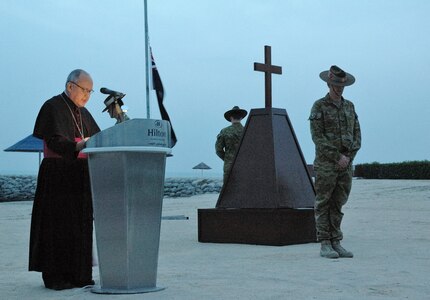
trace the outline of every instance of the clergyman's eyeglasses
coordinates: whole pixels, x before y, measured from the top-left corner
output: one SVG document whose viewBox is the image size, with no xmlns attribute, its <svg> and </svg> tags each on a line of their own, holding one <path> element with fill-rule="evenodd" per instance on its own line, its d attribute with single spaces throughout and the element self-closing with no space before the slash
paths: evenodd
<svg viewBox="0 0 430 300">
<path fill-rule="evenodd" d="M 68 81 L 71 83 L 75 85 L 81 89 L 84 93 L 89 95 L 93 93 L 94 91 L 95 90 L 90 90 L 83 87 L 82 87 L 76 83 L 72 81 Z"/>
</svg>

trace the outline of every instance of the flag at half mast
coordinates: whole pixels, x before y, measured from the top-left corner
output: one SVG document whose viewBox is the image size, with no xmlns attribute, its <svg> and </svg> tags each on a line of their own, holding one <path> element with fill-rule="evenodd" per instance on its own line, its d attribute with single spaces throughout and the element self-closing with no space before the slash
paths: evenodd
<svg viewBox="0 0 430 300">
<path fill-rule="evenodd" d="M 155 62 L 152 52 L 152 48 L 150 48 L 151 59 L 152 69 L 152 77 L 153 89 L 155 90 L 160 113 L 162 120 L 166 120 L 170 122 L 171 132 L 171 147 L 174 147 L 177 141 L 177 139 L 169 116 L 165 108 L 163 103 L 164 97 L 164 88 L 157 68 Z"/>
</svg>

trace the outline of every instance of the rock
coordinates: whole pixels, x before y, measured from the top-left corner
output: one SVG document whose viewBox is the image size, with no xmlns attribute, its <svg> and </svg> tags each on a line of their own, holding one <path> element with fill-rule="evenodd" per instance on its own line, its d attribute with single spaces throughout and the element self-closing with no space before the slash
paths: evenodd
<svg viewBox="0 0 430 300">
<path fill-rule="evenodd" d="M 195 195 L 209 193 L 219 193 L 222 187 L 222 179 L 212 178 L 188 178 L 183 177 L 179 178 L 166 178 L 164 186 L 164 196 L 172 198 L 181 197 L 188 197 Z M 21 176 L 13 175 L 11 176 L 0 176 L 0 202 L 29 200 L 33 200 L 37 184 L 37 176 Z"/>
</svg>

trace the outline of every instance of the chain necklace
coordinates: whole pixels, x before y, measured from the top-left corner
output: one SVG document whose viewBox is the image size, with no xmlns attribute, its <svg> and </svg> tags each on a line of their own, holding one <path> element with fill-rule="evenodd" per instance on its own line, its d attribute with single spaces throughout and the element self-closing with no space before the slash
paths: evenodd
<svg viewBox="0 0 430 300">
<path fill-rule="evenodd" d="M 84 139 L 83 129 L 82 116 L 80 118 L 80 126 L 81 124 L 80 128 L 73 112 L 71 108 L 65 99 L 62 94 L 60 95 L 62 99 L 67 106 L 70 112 L 77 129 L 82 139 Z"/>
</svg>

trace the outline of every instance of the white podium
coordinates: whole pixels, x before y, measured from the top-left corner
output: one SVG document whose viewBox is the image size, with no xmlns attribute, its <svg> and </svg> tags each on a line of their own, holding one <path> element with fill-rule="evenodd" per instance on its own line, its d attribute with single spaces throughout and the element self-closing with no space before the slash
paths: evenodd
<svg viewBox="0 0 430 300">
<path fill-rule="evenodd" d="M 90 139 L 84 152 L 88 154 L 94 213 L 96 240 L 99 263 L 100 285 L 93 288 L 91 292 L 111 294 L 126 294 L 152 292 L 165 289 L 156 285 L 157 278 L 158 256 L 165 172 L 166 156 L 172 152 L 169 147 L 170 135 L 170 126 L 167 121 L 144 119 L 133 119 L 104 130 Z"/>
</svg>

